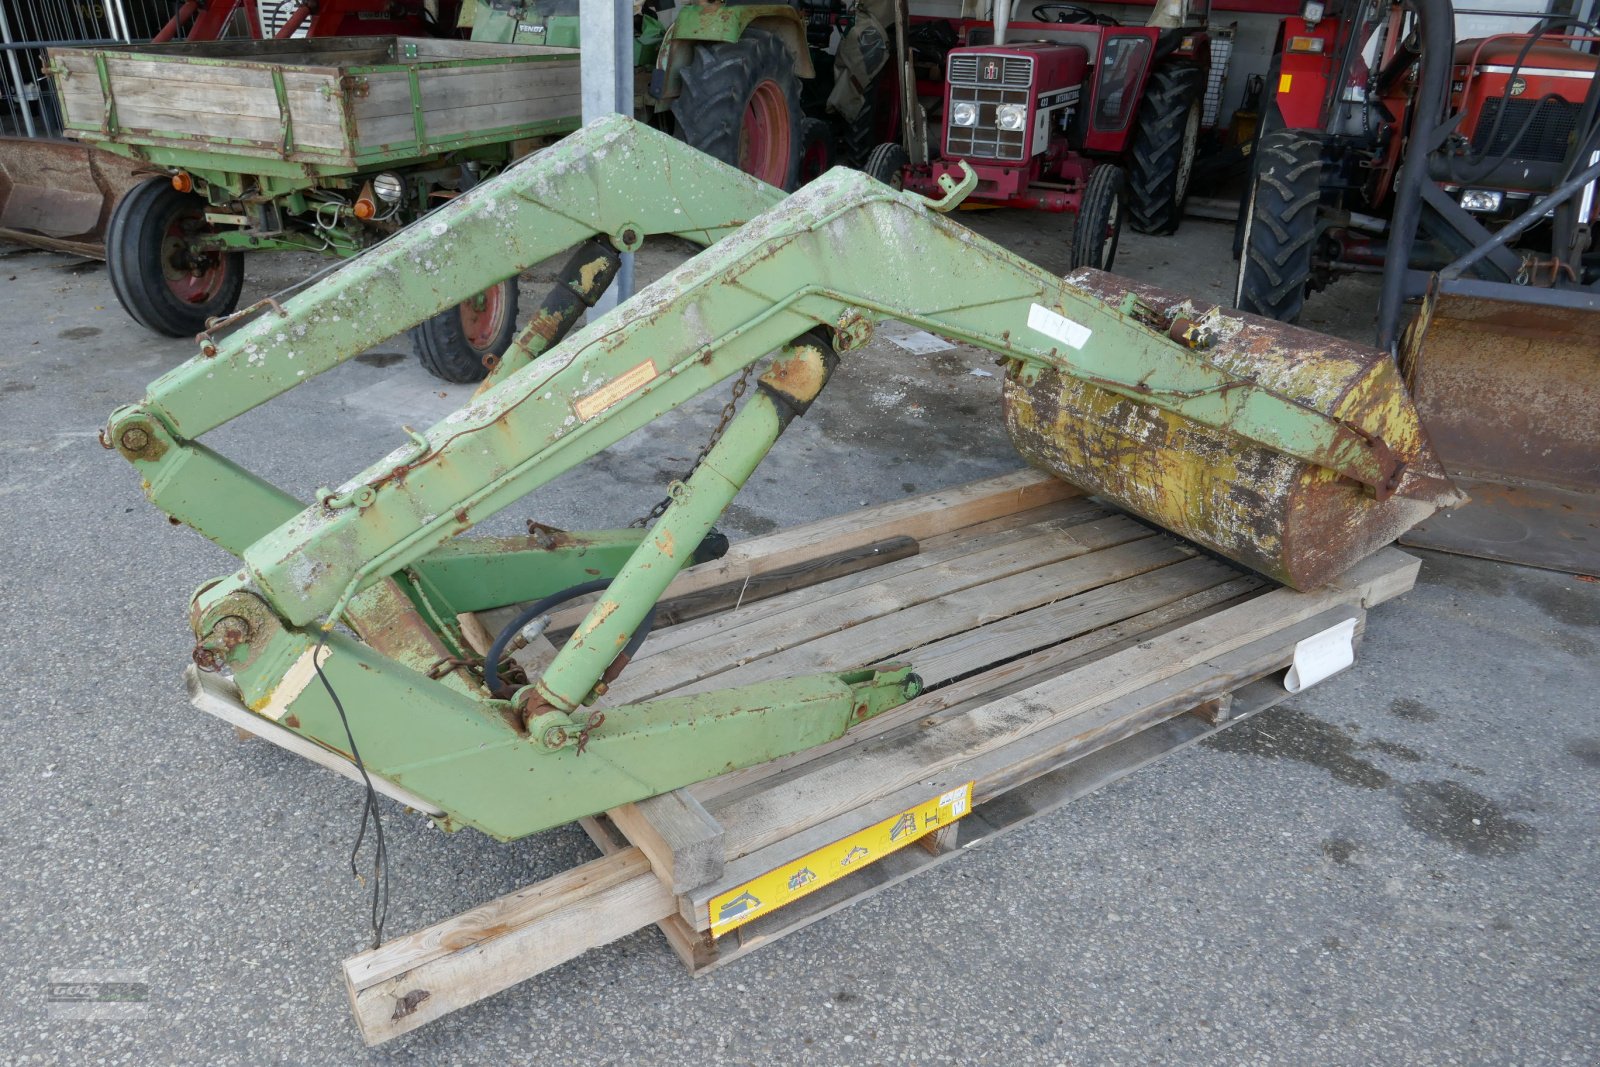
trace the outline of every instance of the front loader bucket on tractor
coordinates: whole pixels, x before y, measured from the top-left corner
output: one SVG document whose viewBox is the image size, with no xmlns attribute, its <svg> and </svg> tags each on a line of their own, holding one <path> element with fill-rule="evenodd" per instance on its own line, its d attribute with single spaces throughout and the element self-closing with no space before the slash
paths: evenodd
<svg viewBox="0 0 1600 1067">
<path fill-rule="evenodd" d="M 1440 459 L 1470 497 L 1468 505 L 1426 519 L 1401 538 L 1409 545 L 1572 572 L 1594 573 L 1600 566 L 1600 310 L 1572 305 L 1550 290 L 1530 290 L 1528 296 L 1551 295 L 1550 301 L 1504 299 L 1446 284 L 1432 290 L 1404 339 L 1400 364 Z"/>
<path fill-rule="evenodd" d="M 0 238 L 36 247 L 104 260 L 104 240 L 111 213 L 119 199 L 143 177 L 135 173 L 137 162 L 73 142 L 0 136 Z"/>
</svg>

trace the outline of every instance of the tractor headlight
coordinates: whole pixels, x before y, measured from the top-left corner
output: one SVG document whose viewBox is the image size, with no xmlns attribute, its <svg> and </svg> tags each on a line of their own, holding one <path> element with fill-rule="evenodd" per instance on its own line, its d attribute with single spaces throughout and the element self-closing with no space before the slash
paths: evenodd
<svg viewBox="0 0 1600 1067">
<path fill-rule="evenodd" d="M 977 105 L 972 102 L 957 102 L 952 105 L 950 120 L 954 126 L 971 127 L 976 126 L 978 118 L 978 112 Z"/>
<path fill-rule="evenodd" d="M 388 204 L 396 204 L 403 198 L 405 189 L 403 180 L 400 176 L 390 173 L 383 173 L 375 177 L 372 182 L 373 193 L 379 199 Z"/>
<path fill-rule="evenodd" d="M 1325 3 L 1318 0 L 1308 0 L 1303 4 L 1301 14 L 1308 28 L 1313 27 L 1324 18 L 1325 8 Z"/>
<path fill-rule="evenodd" d="M 1469 211 L 1491 213 L 1496 212 L 1501 208 L 1504 197 L 1503 191 L 1497 190 L 1483 190 L 1469 189 L 1462 192 L 1460 203 L 1462 208 Z"/>
<path fill-rule="evenodd" d="M 1026 121 L 1027 109 L 1025 105 L 1019 104 L 1002 104 L 997 107 L 996 114 L 996 123 L 999 129 L 1009 131 L 1021 131 L 1024 127 Z"/>
</svg>

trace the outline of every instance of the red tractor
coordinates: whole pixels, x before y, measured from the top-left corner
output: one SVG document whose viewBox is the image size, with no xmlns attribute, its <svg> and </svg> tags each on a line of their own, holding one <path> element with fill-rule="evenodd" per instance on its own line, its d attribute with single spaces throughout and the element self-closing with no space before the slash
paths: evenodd
<svg viewBox="0 0 1600 1067">
<path fill-rule="evenodd" d="M 1304 16 L 1284 22 L 1271 77 L 1276 92 L 1265 112 L 1255 154 L 1255 178 L 1242 212 L 1237 307 L 1285 321 L 1296 321 L 1308 295 L 1346 274 L 1382 272 L 1389 259 L 1391 222 L 1419 229 L 1405 251 L 1412 276 L 1409 292 L 1390 294 L 1380 329 L 1384 345 L 1393 346 L 1400 296 L 1416 297 L 1427 273 L 1444 267 L 1591 163 L 1600 105 L 1600 33 L 1576 21 L 1553 15 L 1524 31 L 1455 41 L 1451 6 L 1442 0 L 1306 3 Z M 1504 282 L 1542 273 L 1561 283 L 1594 284 L 1597 274 L 1591 228 L 1597 214 L 1592 191 L 1475 262 L 1478 276 Z M 1427 57 L 1438 70 L 1438 100 L 1425 100 L 1420 10 L 1432 9 L 1443 55 Z M 1402 168 L 1410 158 L 1421 202 L 1415 214 L 1399 208 Z M 1434 138 L 1418 137 L 1420 114 Z"/>
<path fill-rule="evenodd" d="M 220 39 L 235 25 L 235 16 L 242 13 L 250 35 L 257 39 L 294 37 L 298 34 L 314 37 L 347 36 L 443 36 L 438 27 L 454 27 L 460 0 L 443 0 L 434 12 L 424 0 L 337 0 L 321 2 L 307 0 L 182 0 L 167 23 L 151 40 L 157 44 L 181 38 L 192 41 Z"/>
<path fill-rule="evenodd" d="M 994 23 L 965 21 L 955 24 L 957 44 L 945 57 L 941 112 L 929 118 L 939 131 L 925 162 L 916 160 L 918 145 L 885 144 L 875 150 L 865 169 L 880 180 L 927 195 L 940 196 L 939 178 L 947 173 L 960 180 L 962 161 L 976 170 L 980 184 L 967 202 L 1078 214 L 1071 265 L 1111 268 L 1123 218 L 1139 233 L 1168 234 L 1177 230 L 1200 135 L 1202 107 L 1212 60 L 1206 29 L 1210 0 L 1161 0 L 1145 25 L 1128 25 L 1075 4 L 1041 3 L 1032 8 L 1033 21 L 1008 23 L 1006 3 L 996 4 Z"/>
<path fill-rule="evenodd" d="M 1460 39 L 1449 0 L 1348 0 L 1309 3 L 1282 27 L 1274 88 L 1253 157 L 1254 178 L 1243 213 L 1237 307 L 1284 321 L 1298 319 L 1309 294 L 1353 273 L 1381 277 L 1375 318 L 1378 345 L 1394 353 L 1436 451 L 1472 501 L 1405 534 L 1408 544 L 1586 573 L 1595 569 L 1600 517 L 1600 244 L 1600 27 L 1569 15 L 1480 9 L 1461 16 L 1514 21 L 1511 31 Z"/>
</svg>

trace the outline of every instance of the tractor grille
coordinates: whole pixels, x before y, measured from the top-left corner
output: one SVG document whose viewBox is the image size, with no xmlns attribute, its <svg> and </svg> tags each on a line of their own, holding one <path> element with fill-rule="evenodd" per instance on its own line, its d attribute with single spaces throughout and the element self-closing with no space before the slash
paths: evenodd
<svg viewBox="0 0 1600 1067">
<path fill-rule="evenodd" d="M 1504 101 L 1499 96 L 1486 100 L 1472 139 L 1474 155 L 1507 158 L 1532 162 L 1559 163 L 1565 161 L 1581 104 L 1548 98 L 1541 107 L 1538 100 L 1510 100 L 1497 132 L 1494 127 Z M 1517 136 L 1537 106 L 1538 112 L 1519 140 Z"/>
<path fill-rule="evenodd" d="M 1001 104 L 1014 103 L 1028 107 L 1032 103 L 1033 60 L 1029 57 L 964 53 L 950 56 L 948 72 L 951 104 L 967 101 L 978 105 L 978 123 L 974 126 L 958 126 L 947 123 L 946 152 L 956 158 L 1022 161 L 1027 130 L 1003 131 L 996 125 L 996 107 Z"/>
</svg>

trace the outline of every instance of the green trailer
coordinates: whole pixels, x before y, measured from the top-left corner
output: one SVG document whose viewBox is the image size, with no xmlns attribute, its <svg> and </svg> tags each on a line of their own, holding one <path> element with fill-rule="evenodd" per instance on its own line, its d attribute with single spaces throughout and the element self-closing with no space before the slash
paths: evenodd
<svg viewBox="0 0 1600 1067">
<path fill-rule="evenodd" d="M 223 41 L 176 45 L 54 50 L 51 57 L 67 132 L 90 145 L 149 165 L 150 177 L 120 200 L 107 234 L 107 263 L 118 299 L 147 328 L 172 336 L 194 335 L 233 311 L 240 295 L 246 251 L 286 249 L 353 255 L 403 227 L 515 159 L 573 130 L 580 114 L 578 53 L 574 48 L 403 37 L 358 37 L 278 41 Z M 501 352 L 515 330 L 517 284 L 511 278 L 412 331 L 419 356 L 430 371 L 452 382 L 482 378 L 484 355 Z"/>
</svg>

